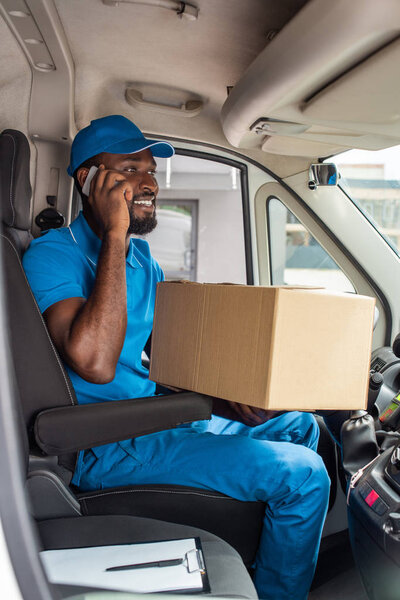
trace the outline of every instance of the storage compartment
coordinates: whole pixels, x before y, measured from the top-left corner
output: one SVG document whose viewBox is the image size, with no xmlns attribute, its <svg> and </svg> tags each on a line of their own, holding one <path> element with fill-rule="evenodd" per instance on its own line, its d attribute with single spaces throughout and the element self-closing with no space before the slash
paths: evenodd
<svg viewBox="0 0 400 600">
<path fill-rule="evenodd" d="M 328 156 L 350 148 L 376 150 L 397 144 L 400 132 L 399 103 L 400 84 L 397 77 L 399 54 L 398 26 L 400 15 L 400 3 L 396 0 L 386 0 L 379 2 L 375 0 L 336 0 L 330 3 L 315 1 L 307 3 L 266 46 L 235 85 L 222 107 L 221 120 L 225 136 L 232 145 L 241 148 L 259 148 L 268 153 L 316 157 Z M 260 120 L 269 121 L 263 128 L 258 127 Z"/>
</svg>

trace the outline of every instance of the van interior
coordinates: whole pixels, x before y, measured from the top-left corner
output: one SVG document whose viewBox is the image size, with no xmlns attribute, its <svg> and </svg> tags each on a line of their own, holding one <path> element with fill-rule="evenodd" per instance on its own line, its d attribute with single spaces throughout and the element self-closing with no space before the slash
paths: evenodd
<svg viewBox="0 0 400 600">
<path fill-rule="evenodd" d="M 5 485 L 0 495 L 2 533 L 17 582 L 15 599 L 142 597 L 125 590 L 48 581 L 38 551 L 201 537 L 207 567 L 210 596 L 257 598 L 251 577 L 265 506 L 260 502 L 242 502 L 218 493 L 171 485 L 134 486 L 84 493 L 70 485 L 77 452 L 108 441 L 117 441 L 204 418 L 211 415 L 211 399 L 193 392 L 171 393 L 162 404 L 158 397 L 80 406 L 21 269 L 21 258 L 31 240 L 50 228 L 67 226 L 81 211 L 81 199 L 66 171 L 73 136 L 94 119 L 119 113 L 135 122 L 147 137 L 172 142 L 177 152 L 173 158 L 158 159 L 158 226 L 146 239 L 169 280 L 258 285 L 306 285 L 374 297 L 376 305 L 367 411 L 316 415 L 320 428 L 319 452 L 331 478 L 330 503 L 309 600 L 399 600 L 400 571 L 400 115 L 400 2 L 396 0 L 111 0 L 0 0 L 0 115 L 1 297 L 0 471 Z"/>
</svg>

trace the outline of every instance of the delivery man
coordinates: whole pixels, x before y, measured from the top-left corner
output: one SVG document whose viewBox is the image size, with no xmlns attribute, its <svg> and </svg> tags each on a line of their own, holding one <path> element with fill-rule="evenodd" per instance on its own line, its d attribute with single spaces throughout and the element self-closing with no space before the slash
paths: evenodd
<svg viewBox="0 0 400 600">
<path fill-rule="evenodd" d="M 158 191 L 155 157 L 170 157 L 174 151 L 170 144 L 145 138 L 140 130 L 125 117 L 114 115 L 94 120 L 77 134 L 73 142 L 68 170 L 82 196 L 83 211 L 69 227 L 52 230 L 32 242 L 23 259 L 25 271 L 52 338 L 65 364 L 81 404 L 155 395 L 155 384 L 148 379 L 148 371 L 142 366 L 141 355 L 152 329 L 156 284 L 164 277 L 145 240 L 131 238 L 131 234 L 146 234 L 156 226 L 156 200 Z M 215 400 L 213 420 L 202 421 L 130 440 L 81 451 L 72 482 L 83 491 L 135 484 L 176 484 L 214 490 L 243 501 L 261 501 L 266 503 L 265 520 L 255 567 L 255 584 L 260 598 L 272 600 L 305 600 L 312 580 L 329 496 L 329 480 L 322 461 L 316 451 L 319 430 L 313 416 L 307 413 L 291 412 L 271 418 L 267 412 L 244 405 Z M 82 192 L 90 172 L 91 183 Z"/>
</svg>

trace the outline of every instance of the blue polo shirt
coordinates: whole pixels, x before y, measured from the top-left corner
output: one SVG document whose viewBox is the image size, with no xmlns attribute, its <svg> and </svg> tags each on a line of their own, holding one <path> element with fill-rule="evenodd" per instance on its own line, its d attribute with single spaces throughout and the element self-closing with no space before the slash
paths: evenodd
<svg viewBox="0 0 400 600">
<path fill-rule="evenodd" d="M 155 384 L 148 379 L 148 370 L 142 366 L 141 353 L 152 330 L 156 289 L 156 283 L 165 279 L 161 268 L 151 255 L 148 243 L 141 239 L 131 239 L 126 259 L 127 303 L 127 329 L 124 344 L 117 365 L 114 379 L 106 384 L 96 384 L 86 381 L 65 365 L 74 387 L 79 404 L 83 404 L 150 396 L 155 394 Z M 89 298 L 95 282 L 96 267 L 101 246 L 101 241 L 91 229 L 81 212 L 78 217 L 69 227 L 50 230 L 41 237 L 32 241 L 23 258 L 23 265 L 32 290 L 42 313 L 56 302 L 73 297 Z"/>
</svg>

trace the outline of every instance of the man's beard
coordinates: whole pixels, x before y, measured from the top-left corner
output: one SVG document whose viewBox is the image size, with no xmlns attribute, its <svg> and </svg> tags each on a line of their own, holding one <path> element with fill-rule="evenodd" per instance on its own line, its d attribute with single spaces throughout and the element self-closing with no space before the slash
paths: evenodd
<svg viewBox="0 0 400 600">
<path fill-rule="evenodd" d="M 149 233 L 154 230 L 157 224 L 156 212 L 155 207 L 153 212 L 148 216 L 142 218 L 138 218 L 134 213 L 135 206 L 133 200 L 129 208 L 130 220 L 130 224 L 128 230 L 128 234 L 144 235 Z"/>
</svg>

